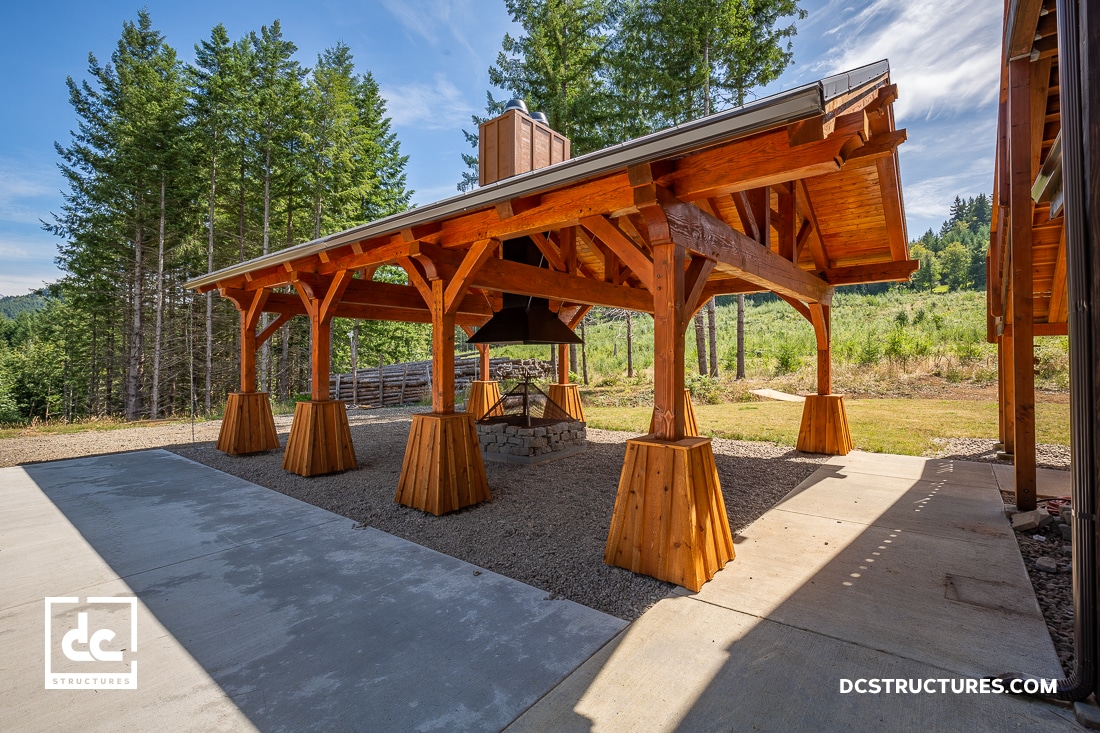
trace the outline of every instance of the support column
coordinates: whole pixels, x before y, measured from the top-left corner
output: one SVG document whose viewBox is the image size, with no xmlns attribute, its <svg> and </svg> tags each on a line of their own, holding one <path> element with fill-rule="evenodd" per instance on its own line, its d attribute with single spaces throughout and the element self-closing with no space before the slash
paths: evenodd
<svg viewBox="0 0 1100 733">
<path fill-rule="evenodd" d="M 580 398 L 579 385 L 570 383 L 569 374 L 569 345 L 561 344 L 557 346 L 558 364 L 557 374 L 558 382 L 549 385 L 548 397 L 568 413 L 574 419 L 585 423 L 585 417 L 582 403 Z"/>
<path fill-rule="evenodd" d="M 498 382 L 490 379 L 490 367 L 489 344 L 477 344 L 480 358 L 480 379 L 471 382 L 466 407 L 466 412 L 472 415 L 476 421 L 490 415 L 492 409 L 501 398 Z M 491 415 L 503 415 L 503 410 L 498 406 Z"/>
<path fill-rule="evenodd" d="M 664 213 L 657 205 L 641 208 L 647 220 L 653 251 L 654 285 L 654 434 L 628 441 L 606 548 L 604 562 L 697 590 L 735 556 L 733 544 L 710 439 L 685 437 L 684 382 L 684 332 L 692 308 L 685 308 L 685 248 L 671 241 Z"/>
<path fill-rule="evenodd" d="M 250 302 L 237 303 L 240 314 L 240 392 L 229 393 L 216 446 L 217 449 L 230 455 L 244 455 L 276 449 L 279 445 L 268 393 L 256 391 L 256 370 L 255 355 L 258 348 L 275 330 L 269 326 L 258 340 L 255 330 L 267 299 L 268 290 L 254 291 Z M 281 317 L 275 322 L 281 326 L 289 317 Z"/>
<path fill-rule="evenodd" d="M 496 240 L 482 240 L 470 247 L 457 273 L 449 282 L 437 277 L 428 281 L 411 262 L 410 279 L 420 279 L 417 284 L 432 312 L 432 414 L 414 414 L 394 502 L 436 515 L 440 515 L 488 500 L 490 495 L 473 414 L 455 412 L 454 384 L 455 313 L 472 275 L 499 244 Z"/>
<path fill-rule="evenodd" d="M 1034 305 L 1032 239 L 1033 205 L 1030 191 L 1033 179 L 1032 162 L 1031 93 L 1031 62 L 1027 57 L 1009 62 L 1009 152 L 1011 164 L 1010 181 L 1010 225 L 1011 247 L 1013 388 L 1014 394 L 1014 468 L 1016 503 L 1021 512 L 1036 508 L 1036 465 L 1033 314 Z"/>
<path fill-rule="evenodd" d="M 843 395 L 832 394 L 831 355 L 831 307 L 815 303 L 807 306 L 817 341 L 817 395 L 807 395 L 797 443 L 797 449 L 803 452 L 845 455 L 853 449 Z"/>
<path fill-rule="evenodd" d="M 316 291 L 300 282 L 294 283 L 310 317 L 311 329 L 311 401 L 297 403 L 290 434 L 282 465 L 283 469 L 306 477 L 327 474 L 356 468 L 357 464 L 344 402 L 330 399 L 331 322 L 335 308 L 352 277 L 352 272 L 340 270 L 327 285 L 324 292 Z"/>
</svg>

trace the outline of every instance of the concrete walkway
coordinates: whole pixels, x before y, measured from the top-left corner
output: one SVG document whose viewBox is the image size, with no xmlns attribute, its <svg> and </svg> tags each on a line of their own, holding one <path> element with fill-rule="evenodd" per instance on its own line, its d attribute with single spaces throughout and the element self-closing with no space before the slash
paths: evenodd
<svg viewBox="0 0 1100 733">
<path fill-rule="evenodd" d="M 374 530 L 357 530 L 344 518 L 160 450 L 0 469 L 0 677 L 6 693 L 0 705 L 0 728 L 23 731 L 157 730 L 368 731 L 413 730 L 607 731 L 831 730 L 1080 730 L 1067 709 L 1031 700 L 988 694 L 841 694 L 841 679 L 962 679 L 1015 670 L 1057 679 L 1060 669 L 999 499 L 995 469 L 983 464 L 854 453 L 831 461 L 736 538 L 738 558 L 697 594 L 677 590 L 631 625 L 572 603 L 546 600 L 546 593 Z M 90 670 L 106 676 L 140 667 L 137 690 L 43 690 L 44 656 L 56 678 Z M 108 627 L 119 632 L 107 650 L 123 649 L 124 661 L 69 661 L 62 652 L 65 631 L 77 628 L 75 649 L 89 648 L 87 635 Z M 126 636 L 125 608 L 83 603 L 91 597 L 137 596 L 138 646 Z M 71 596 L 48 613 L 52 637 L 44 652 L 44 598 Z M 84 638 L 75 615 L 82 609 L 90 614 Z"/>
<path fill-rule="evenodd" d="M 0 677 L 5 692 L 0 705 L 0 729 L 15 731 L 281 731 L 500 730 L 625 627 L 625 622 L 571 602 L 548 599 L 545 592 L 372 529 L 354 530 L 353 521 L 160 450 L 0 469 Z M 79 627 L 78 612 L 88 612 L 87 633 L 72 649 L 88 650 L 88 635 L 105 626 L 119 632 L 106 651 L 124 650 L 123 662 L 67 660 L 61 649 L 65 630 Z M 55 678 L 88 671 L 110 679 L 138 664 L 137 690 L 44 690 L 44 657 L 48 652 Z M 89 597 L 137 596 L 137 645 L 129 641 L 125 606 L 83 603 Z M 72 597 L 80 602 L 52 606 L 53 645 L 44 652 L 45 597 Z"/>
<path fill-rule="evenodd" d="M 887 730 L 1046 731 L 1081 730 L 1068 709 L 1031 700 L 991 694 L 840 694 L 841 679 L 962 679 L 1018 670 L 1053 679 L 1063 676 L 1015 542 L 1005 518 L 991 465 L 855 452 L 832 460 L 736 538 L 737 559 L 695 594 L 682 590 L 656 605 L 511 726 L 508 731 L 876 731 Z"/>
</svg>

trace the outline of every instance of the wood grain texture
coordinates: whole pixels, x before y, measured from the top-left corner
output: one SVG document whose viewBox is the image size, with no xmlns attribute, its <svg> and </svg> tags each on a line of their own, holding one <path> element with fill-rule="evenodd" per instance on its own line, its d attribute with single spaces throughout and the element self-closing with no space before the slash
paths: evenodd
<svg viewBox="0 0 1100 733">
<path fill-rule="evenodd" d="M 470 382 L 470 389 L 466 405 L 466 413 L 472 415 L 476 421 L 490 415 L 490 410 L 501 398 L 499 382 L 478 380 Z M 499 406 L 491 412 L 492 416 L 503 415 L 503 409 Z"/>
<path fill-rule="evenodd" d="M 574 419 L 585 422 L 585 417 L 580 395 L 579 385 L 571 383 L 561 383 L 557 384 L 550 384 L 547 396 L 564 410 Z"/>
<path fill-rule="evenodd" d="M 473 415 L 465 413 L 445 414 L 415 414 L 413 418 L 395 499 L 396 503 L 411 507 L 437 516 L 491 499 Z"/>
<path fill-rule="evenodd" d="M 700 437 L 701 434 L 699 430 L 696 416 L 690 394 L 690 390 L 685 388 L 684 393 L 683 411 L 684 417 L 684 437 Z M 651 422 L 649 428 L 649 435 L 655 434 L 655 416 L 651 415 Z"/>
<path fill-rule="evenodd" d="M 644 574 L 697 591 L 735 556 L 733 543 L 710 440 L 705 438 L 686 438 L 671 443 L 647 437 L 628 441 L 605 553 L 605 563 Z"/>
<path fill-rule="evenodd" d="M 803 452 L 837 455 L 845 455 L 853 449 L 847 416 L 842 395 L 807 395 L 796 448 Z"/>
<path fill-rule="evenodd" d="M 230 455 L 244 455 L 277 449 L 279 445 L 268 393 L 264 392 L 236 392 L 229 394 L 216 445 L 216 449 Z"/>
<path fill-rule="evenodd" d="M 358 468 L 344 403 L 330 400 L 297 402 L 290 434 L 282 463 L 284 470 L 306 477 L 328 474 Z"/>
</svg>

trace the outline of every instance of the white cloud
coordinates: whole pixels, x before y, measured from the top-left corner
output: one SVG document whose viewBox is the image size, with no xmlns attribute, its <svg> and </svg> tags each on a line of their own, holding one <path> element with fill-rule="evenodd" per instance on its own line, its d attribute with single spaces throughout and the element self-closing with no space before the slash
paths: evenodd
<svg viewBox="0 0 1100 733">
<path fill-rule="evenodd" d="M 826 32 L 835 36 L 841 44 L 829 67 L 830 72 L 839 72 L 886 58 L 890 59 L 892 79 L 899 85 L 899 98 L 894 108 L 899 120 L 908 117 L 931 119 L 944 114 L 964 113 L 996 99 L 999 88 L 1001 5 L 987 0 L 959 0 L 950 3 L 939 0 L 878 0 Z M 826 16 L 834 2 L 821 11 Z"/>
<path fill-rule="evenodd" d="M 395 125 L 427 129 L 447 129 L 456 130 L 463 126 L 472 126 L 470 118 L 476 111 L 456 86 L 441 74 L 437 74 L 432 83 L 414 82 L 393 87 L 383 87 L 381 91 L 387 105 L 387 111 Z"/>
<path fill-rule="evenodd" d="M 57 184 L 52 170 L 37 168 L 11 160 L 0 160 L 0 221 L 12 223 L 29 224 L 37 224 L 40 218 L 47 217 L 49 204 L 43 203 L 42 199 L 56 197 Z"/>
<path fill-rule="evenodd" d="M 478 6 L 468 0 L 383 0 L 382 4 L 393 17 L 412 34 L 421 38 L 433 45 L 440 44 L 442 37 L 448 37 L 443 43 L 454 42 L 463 48 L 472 56 L 480 59 L 481 55 L 473 47 L 468 38 L 467 26 L 475 24 L 480 14 Z"/>
<path fill-rule="evenodd" d="M 911 218 L 928 218 L 940 220 L 945 218 L 956 195 L 967 197 L 975 195 L 980 192 L 988 192 L 992 181 L 993 158 L 980 158 L 975 160 L 964 170 L 940 176 L 936 176 L 908 182 L 903 192 L 906 215 Z"/>
</svg>

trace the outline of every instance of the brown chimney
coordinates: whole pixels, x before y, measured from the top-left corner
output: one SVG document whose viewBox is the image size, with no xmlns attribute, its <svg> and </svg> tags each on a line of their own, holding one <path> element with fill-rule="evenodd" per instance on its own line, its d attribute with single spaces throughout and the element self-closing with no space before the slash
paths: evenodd
<svg viewBox="0 0 1100 733">
<path fill-rule="evenodd" d="M 527 113 L 525 104 L 520 100 L 511 100 L 502 115 L 479 124 L 479 184 L 483 186 L 516 175 L 564 161 L 570 157 L 570 141 L 541 121 L 534 118 Z"/>
</svg>

